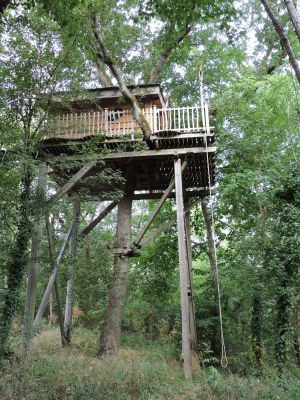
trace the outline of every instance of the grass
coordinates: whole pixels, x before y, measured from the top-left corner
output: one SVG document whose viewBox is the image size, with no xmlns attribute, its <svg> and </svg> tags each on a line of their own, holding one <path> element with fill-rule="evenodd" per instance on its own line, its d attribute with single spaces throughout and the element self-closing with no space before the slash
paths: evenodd
<svg viewBox="0 0 300 400">
<path fill-rule="evenodd" d="M 290 377 L 278 382 L 275 378 L 267 377 L 262 380 L 252 377 L 247 378 L 227 373 L 220 372 L 213 368 L 195 371 L 193 382 L 188 382 L 183 379 L 181 363 L 173 358 L 168 348 L 161 345 L 149 345 L 140 339 L 139 346 L 127 347 L 126 343 L 134 342 L 133 338 L 124 338 L 123 345 L 118 356 L 103 360 L 98 360 L 95 356 L 97 348 L 97 333 L 89 330 L 78 329 L 74 332 L 72 347 L 61 349 L 58 329 L 51 329 L 43 332 L 33 340 L 31 351 L 25 360 L 16 341 L 15 345 L 17 357 L 4 367 L 0 376 L 0 400 L 38 400 L 58 399 L 113 400 L 169 400 L 203 400 L 296 400 L 300 398 L 300 391 L 297 379 Z"/>
</svg>

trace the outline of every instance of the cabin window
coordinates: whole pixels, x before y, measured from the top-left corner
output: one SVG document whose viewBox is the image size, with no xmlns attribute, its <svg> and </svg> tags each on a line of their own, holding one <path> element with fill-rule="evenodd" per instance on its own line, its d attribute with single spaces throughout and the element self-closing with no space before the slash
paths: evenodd
<svg viewBox="0 0 300 400">
<path fill-rule="evenodd" d="M 124 114 L 124 110 L 120 108 L 116 108 L 116 109 L 109 111 L 108 118 L 108 120 L 112 122 L 116 121 L 121 118 Z"/>
</svg>

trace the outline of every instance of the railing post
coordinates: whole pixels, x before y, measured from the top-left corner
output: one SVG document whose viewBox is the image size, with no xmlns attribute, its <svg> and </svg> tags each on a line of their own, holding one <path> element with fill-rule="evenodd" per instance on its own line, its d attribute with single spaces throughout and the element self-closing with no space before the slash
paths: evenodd
<svg viewBox="0 0 300 400">
<path fill-rule="evenodd" d="M 104 113 L 104 128 L 107 133 L 108 131 L 108 110 L 109 109 L 105 108 Z"/>
<path fill-rule="evenodd" d="M 131 140 L 134 140 L 134 118 L 133 109 L 131 109 Z"/>
<path fill-rule="evenodd" d="M 154 104 L 153 109 L 153 133 L 156 133 L 157 131 L 157 108 Z"/>
<path fill-rule="evenodd" d="M 210 127 L 209 118 L 208 105 L 209 104 L 205 103 L 205 111 L 206 127 L 206 134 L 209 135 L 210 135 Z"/>
</svg>

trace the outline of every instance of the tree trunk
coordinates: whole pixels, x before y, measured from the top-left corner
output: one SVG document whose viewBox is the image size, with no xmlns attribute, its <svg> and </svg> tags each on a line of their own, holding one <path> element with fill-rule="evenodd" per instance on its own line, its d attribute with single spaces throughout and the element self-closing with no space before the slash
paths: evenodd
<svg viewBox="0 0 300 400">
<path fill-rule="evenodd" d="M 73 205 L 73 212 L 74 228 L 72 233 L 71 242 L 71 258 L 72 256 L 71 264 L 69 267 L 68 276 L 66 298 L 65 307 L 64 330 L 65 334 L 66 342 L 69 345 L 71 342 L 72 319 L 73 307 L 73 286 L 75 273 L 77 252 L 77 248 L 78 228 L 79 224 L 80 206 L 76 200 Z"/>
<path fill-rule="evenodd" d="M 290 326 L 289 323 L 289 319 L 290 297 L 287 291 L 288 287 L 284 281 L 289 278 L 283 277 L 282 285 L 278 288 L 278 292 L 276 302 L 276 320 L 275 324 L 276 328 L 275 349 L 275 356 L 279 373 L 282 373 L 287 361 L 287 350 L 288 334 Z"/>
<path fill-rule="evenodd" d="M 293 0 L 284 0 L 285 3 L 287 7 L 289 15 L 295 30 L 295 32 L 297 36 L 299 41 L 300 41 L 300 19 L 296 8 Z"/>
<path fill-rule="evenodd" d="M 172 52 L 179 44 L 183 42 L 184 38 L 189 34 L 191 30 L 191 27 L 188 23 L 186 27 L 182 32 L 178 33 L 178 37 L 170 44 L 162 49 L 162 50 L 158 58 L 151 69 L 150 73 L 147 79 L 146 80 L 148 84 L 155 83 L 157 83 L 159 77 L 168 61 L 170 56 Z"/>
<path fill-rule="evenodd" d="M 36 213 L 35 220 L 33 226 L 32 236 L 31 257 L 29 267 L 27 288 L 25 304 L 24 319 L 24 340 L 25 348 L 28 348 L 30 340 L 32 336 L 32 332 L 35 309 L 36 299 L 36 292 L 38 268 L 38 256 L 40 241 L 42 217 L 42 209 L 39 203 L 44 200 L 44 194 L 45 190 L 46 180 L 47 167 L 45 163 L 42 163 L 39 168 L 39 172 L 37 188 L 37 198 L 35 211 Z"/>
<path fill-rule="evenodd" d="M 26 264 L 26 255 L 31 234 L 30 209 L 30 198 L 31 176 L 28 170 L 25 166 L 22 178 L 21 179 L 21 193 L 19 201 L 19 207 L 18 211 L 19 217 L 16 240 L 11 252 L 11 257 L 7 264 L 8 285 L 0 319 L 0 358 L 9 354 L 8 349 L 8 341 L 13 319 L 16 313 L 19 302 L 19 290 L 21 285 Z"/>
<path fill-rule="evenodd" d="M 294 352 L 298 367 L 299 365 L 300 367 L 300 345 L 298 331 L 298 305 L 296 302 L 293 314 L 293 340 Z"/>
<path fill-rule="evenodd" d="M 296 76 L 299 83 L 300 85 L 300 68 L 295 56 L 293 49 L 290 42 L 283 29 L 279 20 L 275 14 L 273 12 L 270 6 L 266 0 L 260 0 L 274 27 L 279 37 L 281 45 L 285 50 L 289 58 L 290 63 L 292 67 L 294 70 Z"/>
<path fill-rule="evenodd" d="M 122 313 L 126 295 L 127 288 L 128 268 L 128 255 L 119 254 L 114 257 L 114 273 L 112 285 L 109 292 L 109 300 L 105 317 L 104 326 L 100 336 L 100 342 L 98 355 L 102 356 L 116 353 L 119 349 L 121 330 Z M 118 214 L 116 238 L 115 245 L 116 249 L 120 250 L 128 248 L 130 244 L 131 218 L 132 206 L 132 200 L 128 197 L 124 197 L 120 202 L 118 208 Z"/>
<path fill-rule="evenodd" d="M 120 90 L 122 94 L 132 107 L 133 115 L 138 124 L 143 132 L 144 140 L 149 140 L 152 133 L 150 126 L 148 122 L 142 112 L 140 105 L 135 97 L 127 87 L 119 69 L 113 59 L 110 55 L 106 46 L 105 40 L 100 31 L 97 22 L 96 17 L 92 17 L 92 29 L 96 44 L 97 48 L 96 55 L 100 61 L 107 65 L 113 75 L 117 81 Z"/>
<path fill-rule="evenodd" d="M 255 364 L 259 375 L 261 373 L 262 365 L 262 303 L 260 289 L 256 287 L 254 291 L 252 302 L 252 308 L 251 331 L 251 341 L 252 349 L 255 359 Z"/>
</svg>

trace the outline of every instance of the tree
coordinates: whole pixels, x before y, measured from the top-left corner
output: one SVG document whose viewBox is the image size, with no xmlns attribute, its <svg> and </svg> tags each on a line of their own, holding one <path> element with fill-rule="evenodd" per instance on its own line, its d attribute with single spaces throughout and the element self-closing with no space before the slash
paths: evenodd
<svg viewBox="0 0 300 400">
<path fill-rule="evenodd" d="M 33 218 L 40 213 L 40 197 L 35 195 L 35 184 L 36 166 L 38 162 L 36 158 L 42 133 L 42 125 L 46 118 L 52 94 L 68 75 L 67 64 L 71 65 L 69 61 L 70 51 L 60 47 L 58 36 L 60 32 L 56 24 L 45 18 L 38 7 L 27 11 L 23 10 L 23 19 L 13 14 L 8 17 L 8 21 L 2 34 L 2 49 L 0 71 L 3 84 L 1 91 L 1 127 L 3 142 L 11 156 L 5 160 L 11 168 L 13 168 L 19 179 L 19 188 L 15 206 L 16 211 L 15 220 L 15 241 L 11 247 L 6 266 L 8 286 L 0 319 L 0 352 L 2 356 L 7 352 L 7 347 L 12 321 L 18 307 L 19 293 L 27 262 L 28 246 L 31 235 Z"/>
<path fill-rule="evenodd" d="M 279 37 L 281 45 L 287 54 L 291 65 L 294 70 L 297 79 L 300 85 L 300 68 L 295 55 L 291 44 L 278 18 L 266 0 L 260 0 L 273 25 Z M 296 22 L 296 18 L 292 17 L 293 24 L 297 23 Z M 290 5 L 288 9 L 290 14 L 292 11 Z"/>
</svg>

